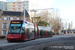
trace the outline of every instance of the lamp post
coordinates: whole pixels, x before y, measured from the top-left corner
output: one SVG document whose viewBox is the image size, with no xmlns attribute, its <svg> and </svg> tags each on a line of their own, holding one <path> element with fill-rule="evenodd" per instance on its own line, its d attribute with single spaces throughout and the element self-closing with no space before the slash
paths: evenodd
<svg viewBox="0 0 75 50">
<path fill-rule="evenodd" d="M 60 19 L 60 36 L 61 34 L 61 17 Z"/>
<path fill-rule="evenodd" d="M 25 22 L 25 2 L 24 5 L 24 14 L 23 19 Z"/>
</svg>

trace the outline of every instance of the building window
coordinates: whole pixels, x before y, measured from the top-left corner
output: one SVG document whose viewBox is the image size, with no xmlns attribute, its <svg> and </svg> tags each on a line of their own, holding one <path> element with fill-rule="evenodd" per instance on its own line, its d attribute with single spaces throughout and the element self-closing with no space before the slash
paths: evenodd
<svg viewBox="0 0 75 50">
<path fill-rule="evenodd" d="M 2 29 L 7 29 L 7 23 L 3 23 L 2 25 Z"/>
<path fill-rule="evenodd" d="M 15 10 L 15 8 L 12 9 Z"/>
<path fill-rule="evenodd" d="M 7 17 L 5 16 L 4 15 L 3 20 L 7 20 Z"/>
<path fill-rule="evenodd" d="M 18 5 L 18 7 L 21 7 L 21 5 Z"/>
<path fill-rule="evenodd" d="M 15 7 L 15 6 L 16 5 L 12 6 Z"/>
<path fill-rule="evenodd" d="M 20 20 L 20 18 L 18 17 L 16 17 L 16 20 Z"/>
<path fill-rule="evenodd" d="M 10 16 L 10 20 L 13 20 L 15 18 L 11 17 Z"/>
<path fill-rule="evenodd" d="M 13 4 L 15 4 L 14 2 Z"/>
<path fill-rule="evenodd" d="M 20 4 L 20 3 L 21 2 L 17 3 Z"/>
<path fill-rule="evenodd" d="M 3 30 L 2 33 L 2 35 L 7 35 L 7 30 Z"/>
</svg>

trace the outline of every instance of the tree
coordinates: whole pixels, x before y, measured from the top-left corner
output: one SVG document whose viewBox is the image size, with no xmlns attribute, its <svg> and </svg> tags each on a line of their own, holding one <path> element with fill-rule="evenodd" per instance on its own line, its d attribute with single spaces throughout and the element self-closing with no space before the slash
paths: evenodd
<svg viewBox="0 0 75 50">
<path fill-rule="evenodd" d="M 41 21 L 41 17 L 35 17 L 36 21 L 36 25 L 38 25 L 38 22 Z"/>
<path fill-rule="evenodd" d="M 48 27 L 46 26 L 50 24 L 44 21 L 40 21 L 39 20 L 38 25 L 41 26 Z"/>
<path fill-rule="evenodd" d="M 41 20 L 41 17 L 35 17 L 35 24 L 41 26 L 45 26 L 45 27 L 50 24 L 46 22 Z"/>
<path fill-rule="evenodd" d="M 43 24 L 40 24 L 41 23 L 46 24 L 42 22 L 41 21 L 44 21 L 50 24 L 50 27 L 53 27 L 51 28 L 55 31 L 53 32 L 58 32 L 60 29 L 60 25 L 59 18 L 56 14 L 56 17 L 54 13 L 54 15 L 49 12 L 50 11 L 45 10 L 43 11 L 42 11 L 36 15 L 41 17 L 41 19 L 40 23 L 38 23 L 41 25 Z"/>
<path fill-rule="evenodd" d="M 48 22 L 49 18 L 50 20 L 51 14 L 51 13 L 46 10 L 42 11 L 36 15 L 39 16 L 40 16 L 42 21 Z"/>
<path fill-rule="evenodd" d="M 32 22 L 36 25 L 38 25 L 38 22 L 41 21 L 41 17 L 35 17 L 33 21 L 35 22 Z"/>
</svg>

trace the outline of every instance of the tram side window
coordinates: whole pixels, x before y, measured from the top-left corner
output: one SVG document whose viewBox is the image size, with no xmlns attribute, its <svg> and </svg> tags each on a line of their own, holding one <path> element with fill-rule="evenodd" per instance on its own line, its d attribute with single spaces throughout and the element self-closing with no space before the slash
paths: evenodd
<svg viewBox="0 0 75 50">
<path fill-rule="evenodd" d="M 36 37 L 38 35 L 37 32 L 37 28 L 35 28 L 36 32 Z"/>
<path fill-rule="evenodd" d="M 34 26 L 32 26 L 32 34 L 34 34 Z"/>
<path fill-rule="evenodd" d="M 48 35 L 50 35 L 50 31 L 48 29 Z"/>
<path fill-rule="evenodd" d="M 25 34 L 25 23 L 23 23 L 22 26 L 22 34 Z"/>
<path fill-rule="evenodd" d="M 28 24 L 27 27 L 27 33 L 29 33 L 33 34 L 34 32 L 34 26 Z"/>
</svg>

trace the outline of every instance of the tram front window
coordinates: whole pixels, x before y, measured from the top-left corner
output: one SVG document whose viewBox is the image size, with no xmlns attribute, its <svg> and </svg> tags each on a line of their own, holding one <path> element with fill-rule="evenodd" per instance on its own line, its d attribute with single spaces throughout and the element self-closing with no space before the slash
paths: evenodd
<svg viewBox="0 0 75 50">
<path fill-rule="evenodd" d="M 9 28 L 9 33 L 20 33 L 21 28 L 21 24 L 11 24 Z"/>
</svg>

